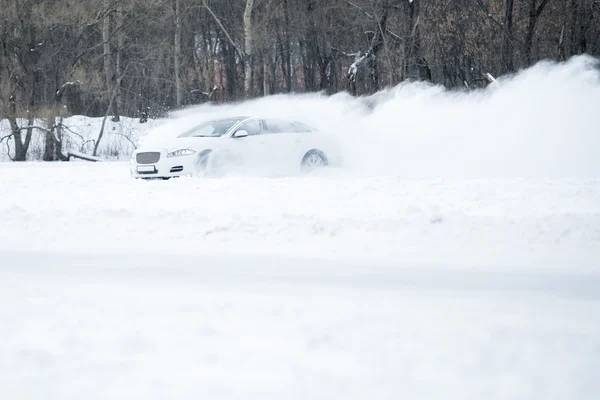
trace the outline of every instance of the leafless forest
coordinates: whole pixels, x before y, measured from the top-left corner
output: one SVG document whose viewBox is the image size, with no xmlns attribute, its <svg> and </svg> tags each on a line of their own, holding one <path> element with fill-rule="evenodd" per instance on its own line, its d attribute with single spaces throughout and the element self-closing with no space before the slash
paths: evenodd
<svg viewBox="0 0 600 400">
<path fill-rule="evenodd" d="M 79 114 L 91 116 L 159 116 L 178 107 L 210 101 L 225 102 L 278 93 L 316 91 L 331 93 L 347 91 L 355 95 L 368 94 L 405 80 L 425 80 L 452 88 L 472 89 L 485 84 L 484 74 L 502 75 L 530 65 L 542 59 L 563 60 L 580 53 L 600 54 L 600 0 L 0 0 L 0 114 L 10 120 L 16 145 L 15 160 L 26 158 L 29 131 L 16 126 L 16 117 L 29 119 Z M 61 154 L 59 141 L 49 145 L 49 153 Z M 57 127 L 51 122 L 49 131 Z"/>
</svg>

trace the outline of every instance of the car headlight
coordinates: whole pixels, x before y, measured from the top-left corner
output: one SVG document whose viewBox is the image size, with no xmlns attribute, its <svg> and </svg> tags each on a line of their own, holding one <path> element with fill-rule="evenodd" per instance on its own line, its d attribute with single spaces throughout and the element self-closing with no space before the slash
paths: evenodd
<svg viewBox="0 0 600 400">
<path fill-rule="evenodd" d="M 195 151 L 190 149 L 180 149 L 175 151 L 174 151 L 167 154 L 167 157 L 175 157 L 191 155 L 195 153 Z"/>
</svg>

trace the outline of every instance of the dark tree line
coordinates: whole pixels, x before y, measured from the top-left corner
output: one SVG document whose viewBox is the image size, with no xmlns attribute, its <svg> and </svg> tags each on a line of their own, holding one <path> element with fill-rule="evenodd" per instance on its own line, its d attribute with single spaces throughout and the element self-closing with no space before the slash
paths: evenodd
<svg viewBox="0 0 600 400">
<path fill-rule="evenodd" d="M 46 159 L 55 159 L 60 142 L 61 126 L 56 119 L 68 115 L 109 116 L 117 121 L 120 116 L 159 115 L 178 107 L 210 101 L 222 102 L 286 92 L 325 91 L 329 93 L 348 91 L 355 95 L 368 94 L 405 80 L 425 80 L 451 87 L 481 87 L 486 72 L 498 75 L 512 72 L 543 59 L 564 60 L 581 53 L 600 55 L 600 0 L 0 0 L 0 115 L 11 120 L 16 159 L 25 159 L 32 128 L 16 126 L 16 118 L 49 118 Z"/>
</svg>

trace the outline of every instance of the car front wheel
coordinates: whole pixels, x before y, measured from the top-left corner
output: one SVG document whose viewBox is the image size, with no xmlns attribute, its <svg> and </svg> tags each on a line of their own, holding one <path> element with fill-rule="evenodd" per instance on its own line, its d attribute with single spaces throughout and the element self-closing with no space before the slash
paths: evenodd
<svg viewBox="0 0 600 400">
<path fill-rule="evenodd" d="M 207 150 L 200 153 L 197 157 L 195 161 L 195 171 L 196 175 L 201 176 L 206 176 L 209 170 L 210 165 L 212 156 L 211 151 Z"/>
<path fill-rule="evenodd" d="M 327 159 L 325 155 L 321 151 L 317 150 L 312 150 L 307 152 L 303 158 L 301 164 L 302 170 L 313 170 L 325 167 L 328 165 Z"/>
</svg>

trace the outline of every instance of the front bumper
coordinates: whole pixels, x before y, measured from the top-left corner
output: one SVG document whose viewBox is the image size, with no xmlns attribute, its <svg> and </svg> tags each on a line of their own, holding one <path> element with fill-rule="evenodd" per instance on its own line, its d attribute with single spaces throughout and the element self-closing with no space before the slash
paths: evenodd
<svg viewBox="0 0 600 400">
<path fill-rule="evenodd" d="M 183 176 L 189 176 L 193 175 L 195 170 L 194 161 L 194 154 L 191 155 L 167 158 L 167 151 L 163 149 L 156 149 L 152 150 L 134 151 L 130 160 L 130 172 L 132 177 L 145 179 L 160 178 L 169 178 Z M 161 153 L 156 162 L 148 162 L 155 159 L 139 153 L 157 153 Z"/>
</svg>

